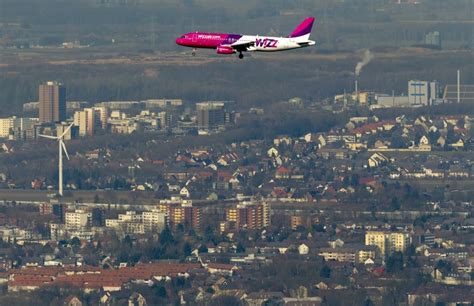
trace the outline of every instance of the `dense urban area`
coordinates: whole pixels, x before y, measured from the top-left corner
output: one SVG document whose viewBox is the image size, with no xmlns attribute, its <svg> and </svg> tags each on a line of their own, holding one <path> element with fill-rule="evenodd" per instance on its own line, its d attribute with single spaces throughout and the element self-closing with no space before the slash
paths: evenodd
<svg viewBox="0 0 474 306">
<path fill-rule="evenodd" d="M 223 1 L 213 7 L 213 1 L 80 0 L 76 2 L 45 0 L 43 9 L 37 0 L 0 0 L 0 305 L 348 305 L 453 306 L 474 304 L 474 106 L 473 0 L 445 1 L 380 0 L 312 1 Z M 315 48 L 274 55 L 249 55 L 243 60 L 199 50 L 196 56 L 173 45 L 173 37 L 196 28 L 272 31 L 279 35 L 308 12 L 316 16 Z M 235 15 L 236 22 L 223 20 Z"/>
</svg>

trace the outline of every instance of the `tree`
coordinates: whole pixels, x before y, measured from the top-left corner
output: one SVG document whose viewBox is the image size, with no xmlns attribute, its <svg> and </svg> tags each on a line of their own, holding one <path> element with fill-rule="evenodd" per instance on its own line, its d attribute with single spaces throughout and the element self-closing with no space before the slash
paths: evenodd
<svg viewBox="0 0 474 306">
<path fill-rule="evenodd" d="M 132 238 L 128 235 L 126 235 L 122 241 L 122 244 L 130 249 L 132 248 L 133 244 Z"/>
<path fill-rule="evenodd" d="M 204 237 L 203 237 L 205 242 L 211 242 L 216 243 L 217 241 L 217 237 L 215 235 L 214 230 L 212 226 L 209 225 L 205 228 L 204 233 Z"/>
<path fill-rule="evenodd" d="M 72 246 L 80 246 L 80 242 L 81 243 L 79 238 L 77 237 L 73 237 L 70 242 Z"/>
<path fill-rule="evenodd" d="M 330 278 L 331 274 L 331 269 L 326 265 L 325 265 L 321 268 L 320 273 L 320 277 L 325 278 Z"/>
<path fill-rule="evenodd" d="M 184 256 L 189 256 L 191 254 L 192 250 L 192 248 L 189 242 L 186 241 L 183 246 L 183 252 Z"/>
<path fill-rule="evenodd" d="M 390 208 L 394 211 L 396 211 L 400 209 L 400 203 L 397 197 L 395 196 L 391 198 L 390 204 Z"/>
<path fill-rule="evenodd" d="M 243 244 L 240 241 L 237 245 L 236 252 L 239 253 L 243 253 L 245 252 L 245 248 Z"/>
<path fill-rule="evenodd" d="M 167 246 L 173 244 L 175 241 L 172 233 L 170 229 L 166 226 L 160 234 L 159 239 L 159 243 L 163 246 Z"/>
<path fill-rule="evenodd" d="M 357 174 L 352 174 L 351 177 L 351 186 L 356 187 L 359 185 L 359 175 Z"/>
<path fill-rule="evenodd" d="M 208 251 L 208 249 L 206 245 L 202 244 L 203 245 L 200 245 L 198 249 L 199 253 L 207 253 Z"/>
<path fill-rule="evenodd" d="M 155 296 L 158 297 L 163 298 L 167 296 L 167 292 L 165 288 L 166 287 L 164 287 L 160 285 L 154 285 L 152 288 L 152 290 Z"/>
<path fill-rule="evenodd" d="M 389 256 L 386 262 L 386 264 L 387 272 L 392 273 L 398 272 L 403 270 L 403 254 L 400 252 L 395 252 Z"/>
<path fill-rule="evenodd" d="M 317 223 L 313 224 L 312 227 L 313 231 L 318 232 L 325 232 L 325 230 L 324 225 Z"/>
</svg>

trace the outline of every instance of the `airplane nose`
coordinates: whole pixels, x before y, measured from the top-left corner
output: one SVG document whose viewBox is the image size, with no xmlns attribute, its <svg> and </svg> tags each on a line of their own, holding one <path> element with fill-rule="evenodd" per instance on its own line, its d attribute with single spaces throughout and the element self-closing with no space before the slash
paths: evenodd
<svg viewBox="0 0 474 306">
<path fill-rule="evenodd" d="M 176 40 L 176 44 L 181 45 L 182 45 L 183 41 L 183 39 L 181 38 L 177 38 Z"/>
</svg>

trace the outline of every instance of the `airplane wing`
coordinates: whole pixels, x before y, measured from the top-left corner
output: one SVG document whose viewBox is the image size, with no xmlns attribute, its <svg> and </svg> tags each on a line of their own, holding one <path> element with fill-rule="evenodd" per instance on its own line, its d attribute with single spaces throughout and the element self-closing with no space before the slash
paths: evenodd
<svg viewBox="0 0 474 306">
<path fill-rule="evenodd" d="M 244 51 L 248 51 L 248 49 L 256 45 L 254 41 L 240 42 L 238 41 L 234 43 L 229 46 L 233 48 L 233 49 L 239 52 Z"/>
</svg>

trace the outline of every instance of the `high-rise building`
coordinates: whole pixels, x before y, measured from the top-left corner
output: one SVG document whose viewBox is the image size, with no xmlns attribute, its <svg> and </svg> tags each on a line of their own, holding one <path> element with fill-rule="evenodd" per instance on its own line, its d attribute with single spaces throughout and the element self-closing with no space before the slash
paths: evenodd
<svg viewBox="0 0 474 306">
<path fill-rule="evenodd" d="M 152 231 L 160 232 L 165 226 L 166 222 L 166 214 L 156 209 L 152 209 L 154 210 L 142 212 L 142 215 L 143 223 L 145 227 L 145 230 Z"/>
<path fill-rule="evenodd" d="M 165 213 L 170 227 L 175 228 L 180 224 L 182 225 L 189 226 L 195 229 L 200 229 L 200 224 L 201 212 L 198 207 L 193 207 L 191 202 L 187 202 L 185 203 L 172 203 L 160 204 L 158 211 Z"/>
<path fill-rule="evenodd" d="M 269 208 L 267 203 L 249 203 L 245 202 L 238 205 L 234 208 L 226 208 L 226 221 L 234 223 L 236 229 L 240 229 L 244 228 L 251 229 L 262 229 L 270 225 L 270 217 Z"/>
<path fill-rule="evenodd" d="M 158 113 L 158 117 L 160 125 L 160 128 L 163 130 L 172 128 L 174 124 L 173 123 L 173 114 L 169 112 L 164 111 Z"/>
<path fill-rule="evenodd" d="M 382 257 L 389 255 L 395 252 L 405 252 L 411 241 L 410 234 L 401 232 L 372 231 L 368 231 L 365 235 L 365 245 L 373 245 L 378 247 L 380 251 Z"/>
<path fill-rule="evenodd" d="M 107 129 L 108 119 L 108 109 L 105 107 L 93 107 L 94 110 L 98 118 L 99 123 L 102 129 Z"/>
<path fill-rule="evenodd" d="M 223 102 L 202 102 L 200 103 L 196 103 L 197 118 L 197 122 L 198 128 L 203 129 L 211 129 L 219 127 L 224 125 L 225 121 L 225 117 L 224 104 Z"/>
<path fill-rule="evenodd" d="M 79 126 L 79 136 L 91 136 L 95 134 L 97 130 L 107 126 L 107 112 L 105 108 L 86 108 L 81 111 L 76 111 L 74 114 L 74 125 Z"/>
<path fill-rule="evenodd" d="M 66 120 L 66 89 L 61 83 L 54 81 L 49 81 L 45 84 L 41 84 L 39 87 L 39 119 L 40 123 L 45 123 L 60 122 Z"/>
<path fill-rule="evenodd" d="M 301 216 L 297 215 L 293 215 L 295 216 L 291 216 L 291 228 L 294 230 L 296 230 L 298 227 L 303 225 L 303 221 Z"/>
<path fill-rule="evenodd" d="M 77 209 L 73 212 L 66 212 L 65 215 L 65 222 L 66 228 L 71 229 L 80 229 L 88 226 L 91 224 L 92 214 L 91 212 Z"/>
<path fill-rule="evenodd" d="M 63 140 L 70 140 L 76 138 L 77 138 L 79 129 L 78 126 L 73 126 L 70 128 L 69 129 L 70 123 L 64 122 L 56 124 L 56 135 L 58 136 L 63 135 Z M 66 132 L 64 135 L 62 134 L 65 132 Z"/>
</svg>

